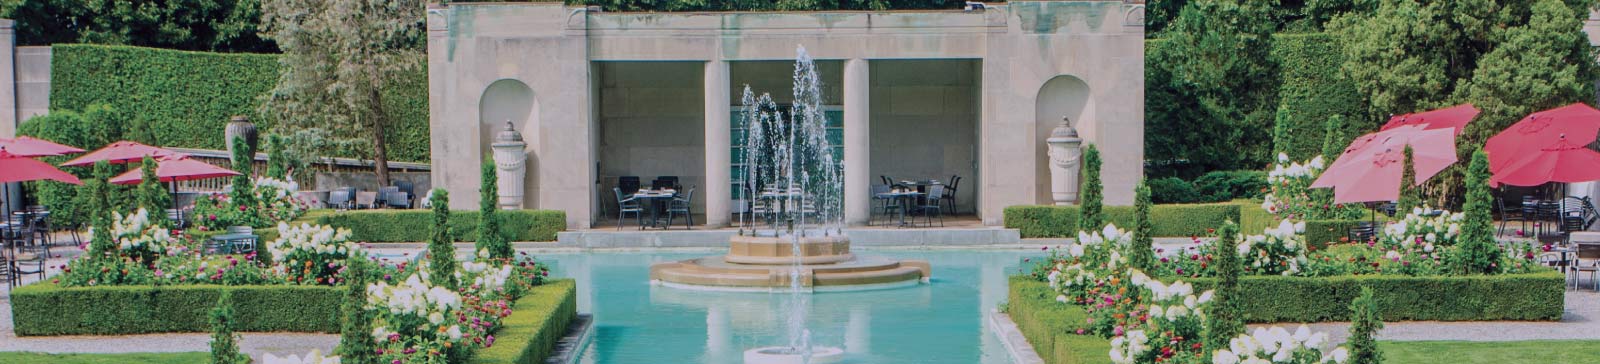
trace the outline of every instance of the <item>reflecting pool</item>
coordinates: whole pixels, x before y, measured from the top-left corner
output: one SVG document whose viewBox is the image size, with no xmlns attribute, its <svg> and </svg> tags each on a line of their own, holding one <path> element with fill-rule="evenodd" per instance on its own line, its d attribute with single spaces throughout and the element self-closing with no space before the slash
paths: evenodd
<svg viewBox="0 0 1600 364">
<path fill-rule="evenodd" d="M 617 253 L 541 254 L 538 259 L 552 263 L 552 276 L 577 278 L 579 311 L 595 314 L 595 337 L 582 354 L 582 364 L 657 363 L 740 363 L 745 349 L 787 344 L 785 305 L 789 295 L 782 293 L 705 292 L 653 286 L 648 283 L 648 267 L 653 263 L 687 259 L 707 255 L 704 251 L 689 253 Z M 972 250 L 926 251 L 857 249 L 857 254 L 930 261 L 933 270 L 931 283 L 908 288 L 859 292 L 824 292 L 811 295 L 806 325 L 812 332 L 814 345 L 840 347 L 847 352 L 845 363 L 962 363 L 1002 364 L 1012 362 L 1002 345 L 985 326 L 986 315 L 1006 299 L 1006 275 L 1015 273 L 1023 258 L 1042 256 L 1038 250 Z"/>
</svg>

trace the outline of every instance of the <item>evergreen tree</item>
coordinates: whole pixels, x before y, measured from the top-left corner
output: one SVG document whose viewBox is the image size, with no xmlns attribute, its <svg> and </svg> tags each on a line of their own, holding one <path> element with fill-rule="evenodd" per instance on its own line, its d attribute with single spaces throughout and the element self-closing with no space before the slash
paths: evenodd
<svg viewBox="0 0 1600 364">
<path fill-rule="evenodd" d="M 1082 158 L 1082 181 L 1080 204 L 1079 231 L 1098 231 L 1103 227 L 1102 212 L 1103 188 L 1100 176 L 1102 162 L 1097 147 L 1093 144 L 1089 144 L 1084 150 Z"/>
<path fill-rule="evenodd" d="M 254 206 L 254 195 L 253 190 L 254 186 L 250 176 L 253 174 L 252 165 L 254 152 L 250 149 L 244 137 L 237 137 L 231 141 L 233 148 L 232 162 L 234 171 L 241 174 L 235 176 L 232 182 L 232 189 L 231 198 L 235 206 Z"/>
<path fill-rule="evenodd" d="M 274 179 L 285 180 L 287 176 L 287 157 L 285 153 L 286 146 L 286 142 L 283 137 L 275 134 L 269 134 L 266 139 L 266 143 L 268 156 L 266 176 Z"/>
<path fill-rule="evenodd" d="M 144 156 L 142 163 L 142 180 L 138 188 L 137 198 L 139 207 L 146 209 L 152 222 L 163 227 L 171 227 L 166 211 L 171 204 L 170 197 L 157 176 L 157 164 L 151 156 Z"/>
<path fill-rule="evenodd" d="M 1377 345 L 1374 335 L 1384 327 L 1378 308 L 1378 304 L 1370 287 L 1362 287 L 1361 295 L 1351 302 L 1350 308 L 1352 313 L 1348 339 L 1346 345 L 1350 353 L 1348 364 L 1378 364 L 1383 361 L 1381 352 Z"/>
<path fill-rule="evenodd" d="M 430 280 L 435 284 L 452 289 L 457 287 L 454 275 L 457 263 L 455 259 L 455 251 L 449 225 L 449 213 L 448 192 L 442 188 L 435 188 L 432 193 L 431 203 L 434 219 L 431 238 L 429 242 L 428 251 Z"/>
<path fill-rule="evenodd" d="M 212 331 L 212 340 L 210 344 L 211 353 L 210 364 L 247 364 L 251 361 L 248 356 L 239 352 L 238 344 L 239 338 L 234 332 L 234 315 L 231 300 L 231 291 L 223 290 L 215 306 L 210 313 L 209 320 Z"/>
<path fill-rule="evenodd" d="M 1473 154 L 1466 176 L 1467 192 L 1465 204 L 1463 208 L 1465 216 L 1459 241 L 1459 246 L 1455 251 L 1454 264 L 1457 270 L 1469 274 L 1493 274 L 1500 268 L 1494 263 L 1499 260 L 1501 252 L 1494 239 L 1494 230 L 1491 214 L 1492 198 L 1488 181 L 1490 175 L 1486 151 L 1479 150 Z"/>
<path fill-rule="evenodd" d="M 1219 0 L 1186 1 L 1162 35 L 1164 42 L 1160 63 L 1153 63 L 1151 68 L 1161 68 L 1170 74 L 1170 86 L 1186 97 L 1192 98 L 1198 113 L 1185 113 L 1196 117 L 1185 124 L 1188 133 L 1204 133 L 1211 138 L 1194 140 L 1187 146 L 1187 154 L 1178 157 L 1201 163 L 1214 170 L 1257 168 L 1271 160 L 1270 148 L 1243 148 L 1239 146 L 1264 146 L 1273 143 L 1271 134 L 1256 132 L 1238 132 L 1242 130 L 1264 131 L 1273 129 L 1275 107 L 1279 104 L 1279 65 L 1271 53 L 1276 25 L 1270 19 L 1271 8 L 1263 1 Z"/>
<path fill-rule="evenodd" d="M 497 179 L 493 158 L 489 157 L 482 165 L 482 178 L 478 237 L 475 247 L 475 251 L 488 251 L 488 258 L 499 259 L 511 259 L 514 253 L 506 238 L 500 230 L 500 218 L 497 203 L 498 198 Z"/>
<path fill-rule="evenodd" d="M 1142 180 L 1136 187 L 1134 224 L 1133 239 L 1129 249 L 1129 265 L 1144 271 L 1150 271 L 1155 261 L 1152 232 L 1152 224 L 1150 220 L 1151 198 L 1151 190 Z"/>
<path fill-rule="evenodd" d="M 1280 105 L 1277 109 L 1274 120 L 1274 125 L 1272 137 L 1273 151 L 1274 156 L 1281 154 L 1289 155 L 1291 159 L 1298 160 L 1303 158 L 1294 152 L 1291 139 L 1293 138 L 1290 128 L 1292 121 L 1287 107 Z"/>
<path fill-rule="evenodd" d="M 358 364 L 378 364 L 373 334 L 372 322 L 367 316 L 365 306 L 367 299 L 370 263 L 364 254 L 354 254 L 346 259 L 347 269 L 341 276 L 345 278 L 346 294 L 342 302 L 341 312 L 341 337 L 335 352 L 341 359 L 341 363 Z"/>
<path fill-rule="evenodd" d="M 1239 278 L 1243 269 L 1242 262 L 1233 247 L 1238 243 L 1238 225 L 1229 220 L 1218 230 L 1219 238 L 1212 244 L 1213 264 L 1217 280 L 1207 318 L 1204 323 L 1205 352 L 1209 353 L 1229 347 L 1230 340 L 1245 332 L 1242 307 L 1238 304 L 1242 294 L 1239 287 Z"/>
<path fill-rule="evenodd" d="M 1413 154 L 1413 149 L 1408 145 L 1404 148 L 1403 155 L 1403 170 L 1400 183 L 1400 189 L 1398 201 L 1396 207 L 1396 214 L 1401 215 L 1409 213 L 1415 208 L 1422 206 L 1419 186 L 1415 183 L 1416 177 Z"/>
<path fill-rule="evenodd" d="M 84 193 L 79 195 L 87 200 L 91 222 L 97 219 L 105 219 L 108 226 L 112 216 L 112 212 L 115 208 L 112 202 L 114 198 L 112 189 L 108 182 L 112 175 L 110 164 L 105 161 L 97 161 L 93 169 L 94 177 L 84 184 Z"/>
</svg>

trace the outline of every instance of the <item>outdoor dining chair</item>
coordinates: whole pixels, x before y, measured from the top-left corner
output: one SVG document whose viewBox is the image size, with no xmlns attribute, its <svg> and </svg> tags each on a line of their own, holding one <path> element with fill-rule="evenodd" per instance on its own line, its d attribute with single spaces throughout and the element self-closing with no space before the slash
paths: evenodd
<svg viewBox="0 0 1600 364">
<path fill-rule="evenodd" d="M 621 230 L 623 223 L 627 214 L 631 213 L 636 217 L 638 225 L 643 229 L 643 224 L 642 213 L 644 210 L 640 202 L 635 198 L 631 196 L 624 196 L 621 187 L 614 187 L 613 190 L 617 201 L 618 209 L 618 216 L 617 229 Z"/>
<path fill-rule="evenodd" d="M 366 209 L 375 208 L 378 200 L 378 192 L 366 191 L 361 191 L 356 193 L 356 199 L 354 203 L 355 207 L 359 209 Z"/>
<path fill-rule="evenodd" d="M 1512 221 L 1517 221 L 1522 229 L 1526 229 L 1527 218 L 1519 206 L 1516 208 L 1508 208 L 1502 196 L 1495 197 L 1496 207 L 1500 213 L 1499 219 L 1500 223 L 1496 236 L 1504 235 L 1507 224 Z"/>
<path fill-rule="evenodd" d="M 685 228 L 690 230 L 694 224 L 692 209 L 692 199 L 697 186 L 690 186 L 686 194 L 675 196 L 669 201 L 667 227 L 670 228 L 674 219 L 677 214 L 682 214 L 687 217 Z"/>
<path fill-rule="evenodd" d="M 939 196 L 940 202 L 947 202 L 949 210 L 952 214 L 957 213 L 956 202 L 956 195 L 962 178 L 957 175 L 952 175 L 949 182 L 946 186 L 943 194 Z"/>
<path fill-rule="evenodd" d="M 631 195 L 637 192 L 641 187 L 641 181 L 639 177 L 635 176 L 622 176 L 618 178 L 618 187 L 623 195 Z"/>
<path fill-rule="evenodd" d="M 5 252 L 8 256 L 9 283 L 14 286 L 20 285 L 23 278 L 28 275 L 37 275 L 41 281 L 45 278 L 46 264 L 50 253 L 48 244 L 28 244 L 29 238 L 28 233 L 16 228 L 9 228 L 4 231 L 5 236 L 3 240 L 6 246 Z"/>
<path fill-rule="evenodd" d="M 944 212 L 941 206 L 941 198 L 927 198 L 921 205 L 916 207 L 917 211 L 924 216 L 928 227 L 932 227 L 932 220 L 934 215 L 938 215 L 940 227 L 944 227 Z M 946 186 L 938 184 L 928 185 L 927 196 L 942 196 Z"/>
<path fill-rule="evenodd" d="M 340 210 L 349 209 L 352 196 L 348 190 L 342 189 L 337 189 L 330 192 L 328 200 L 326 202 L 327 207 Z"/>
<path fill-rule="evenodd" d="M 1600 244 L 1588 243 L 1576 243 L 1577 251 L 1577 259 L 1569 271 L 1569 276 L 1571 279 L 1571 285 L 1575 290 L 1579 285 L 1582 274 L 1586 272 L 1590 274 L 1591 282 L 1597 291 L 1600 291 Z"/>
<path fill-rule="evenodd" d="M 905 211 L 899 202 L 900 198 L 897 196 L 891 196 L 892 189 L 890 185 L 884 184 L 871 186 L 872 210 L 869 214 L 868 225 L 872 225 L 878 215 L 884 216 L 885 221 L 891 221 L 890 212 L 895 210 L 904 215 Z"/>
<path fill-rule="evenodd" d="M 409 193 L 401 191 L 391 191 L 385 197 L 385 205 L 390 208 L 405 209 L 409 209 L 412 205 L 412 199 Z"/>
</svg>

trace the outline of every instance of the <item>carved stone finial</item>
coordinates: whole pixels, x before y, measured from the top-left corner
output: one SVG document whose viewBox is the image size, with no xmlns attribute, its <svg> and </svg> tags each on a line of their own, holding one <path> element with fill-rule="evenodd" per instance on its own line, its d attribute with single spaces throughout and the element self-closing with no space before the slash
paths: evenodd
<svg viewBox="0 0 1600 364">
<path fill-rule="evenodd" d="M 516 131 L 512 122 L 508 119 L 505 124 L 505 126 L 501 131 L 497 133 L 495 140 L 497 142 L 522 142 L 523 140 L 521 135 Z"/>
</svg>

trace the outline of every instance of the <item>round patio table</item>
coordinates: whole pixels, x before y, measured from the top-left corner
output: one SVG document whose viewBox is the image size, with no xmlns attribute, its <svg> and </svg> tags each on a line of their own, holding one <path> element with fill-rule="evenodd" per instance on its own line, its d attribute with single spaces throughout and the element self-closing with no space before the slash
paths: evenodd
<svg viewBox="0 0 1600 364">
<path fill-rule="evenodd" d="M 650 227 L 665 227 L 661 225 L 660 218 L 660 212 L 664 203 L 676 197 L 676 191 L 672 189 L 652 190 L 646 189 L 642 189 L 631 196 L 640 200 L 647 206 L 651 214 L 647 224 Z"/>
<path fill-rule="evenodd" d="M 919 197 L 925 193 L 923 191 L 908 190 L 893 191 L 875 195 L 880 198 L 903 200 L 901 202 L 902 206 L 898 226 L 902 227 L 909 226 L 906 217 L 911 203 L 917 201 Z"/>
</svg>

